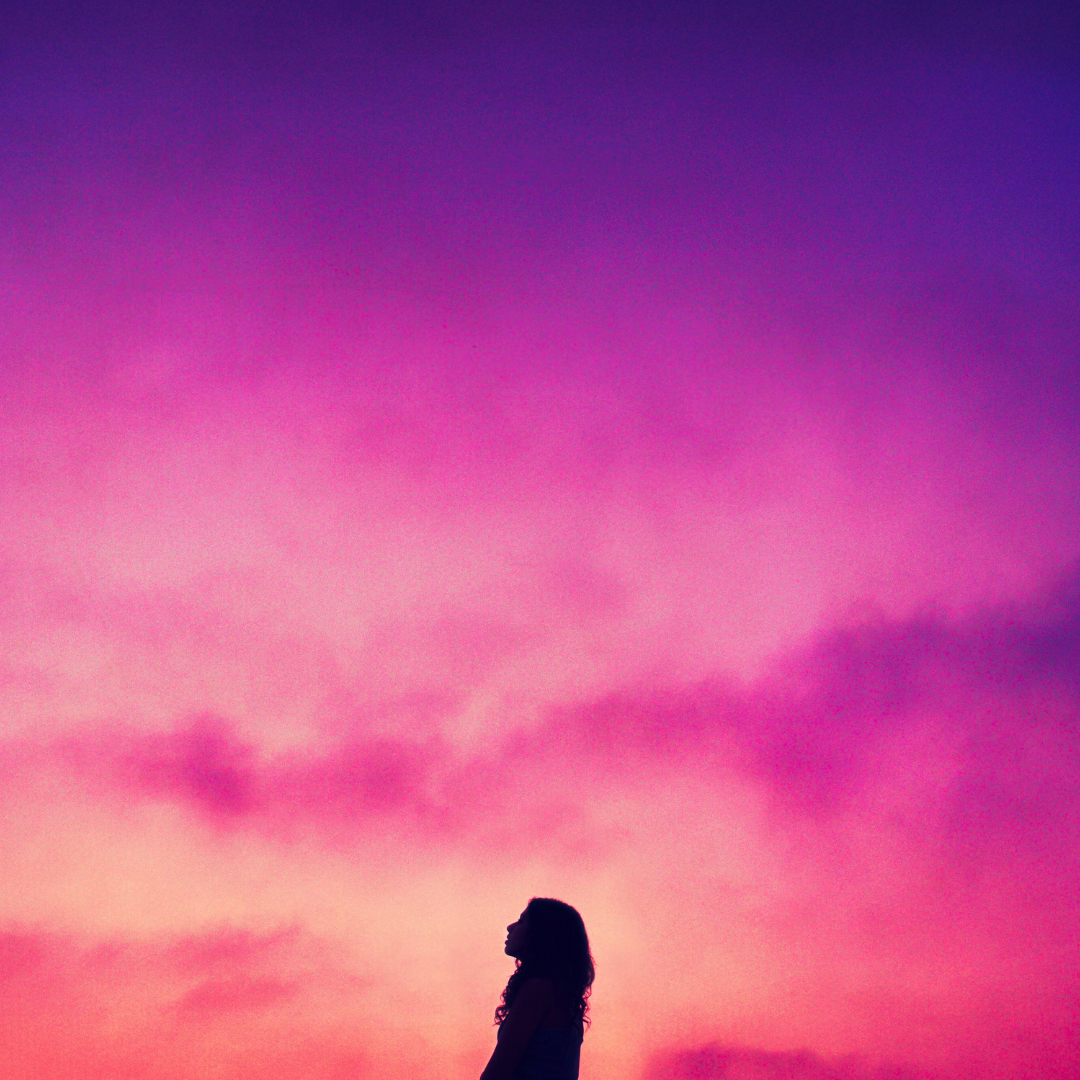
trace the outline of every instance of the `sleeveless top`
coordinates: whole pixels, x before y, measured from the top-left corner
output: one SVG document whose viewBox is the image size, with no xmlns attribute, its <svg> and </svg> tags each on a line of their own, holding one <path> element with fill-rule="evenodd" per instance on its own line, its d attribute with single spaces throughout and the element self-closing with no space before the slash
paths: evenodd
<svg viewBox="0 0 1080 1080">
<path fill-rule="evenodd" d="M 580 1050 L 583 1040 L 583 1030 L 581 1026 L 576 1025 L 566 1028 L 552 1029 L 538 1028 L 527 1046 L 524 1054 L 513 1076 L 513 1080 L 578 1080 Z M 501 1025 L 496 1038 L 501 1036 Z"/>
</svg>

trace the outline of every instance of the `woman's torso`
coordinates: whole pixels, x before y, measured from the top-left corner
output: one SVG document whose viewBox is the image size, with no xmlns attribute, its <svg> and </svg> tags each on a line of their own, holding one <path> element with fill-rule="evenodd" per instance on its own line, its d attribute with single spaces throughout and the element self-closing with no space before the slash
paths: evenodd
<svg viewBox="0 0 1080 1080">
<path fill-rule="evenodd" d="M 526 1048 L 525 1052 L 513 1076 L 513 1080 L 578 1080 L 580 1052 L 583 1039 L 583 1029 L 579 1024 L 556 1028 L 538 1027 Z"/>
</svg>

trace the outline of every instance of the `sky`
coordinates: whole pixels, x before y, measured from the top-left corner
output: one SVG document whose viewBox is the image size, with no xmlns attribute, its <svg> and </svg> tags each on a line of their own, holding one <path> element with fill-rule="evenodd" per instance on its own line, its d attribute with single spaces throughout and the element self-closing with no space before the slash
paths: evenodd
<svg viewBox="0 0 1080 1080">
<path fill-rule="evenodd" d="M 598 965 L 582 1080 L 1065 1080 L 1080 1073 L 1080 202 L 1080 26 L 1065 4 L 686 3 L 82 4 L 74 0 L 4 12 L 0 38 L 0 1080 L 463 1080 L 478 1076 L 494 1043 L 493 1012 L 510 971 L 503 932 L 531 896 L 558 896 L 582 911 Z"/>
</svg>

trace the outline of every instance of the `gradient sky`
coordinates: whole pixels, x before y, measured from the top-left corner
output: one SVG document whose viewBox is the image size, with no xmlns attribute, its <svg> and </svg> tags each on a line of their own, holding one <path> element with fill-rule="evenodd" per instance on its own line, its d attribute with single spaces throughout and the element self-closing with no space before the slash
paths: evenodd
<svg viewBox="0 0 1080 1080">
<path fill-rule="evenodd" d="M 223 4 L 27 4 L 0 25 L 0 1075 L 1 1080 L 468 1080 L 493 1046 L 492 1012 L 510 970 L 502 930 L 533 894 L 575 903 L 590 929 L 598 970 L 582 1080 L 1065 1080 L 1080 1074 L 1080 139 L 1080 22 L 1061 5 L 490 3 L 247 5 Z"/>
</svg>

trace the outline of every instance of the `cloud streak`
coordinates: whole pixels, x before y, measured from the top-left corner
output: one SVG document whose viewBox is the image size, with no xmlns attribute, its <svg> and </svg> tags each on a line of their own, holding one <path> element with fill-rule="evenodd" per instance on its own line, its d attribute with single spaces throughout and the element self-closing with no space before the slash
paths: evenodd
<svg viewBox="0 0 1080 1080">
<path fill-rule="evenodd" d="M 494 836 L 491 820 L 508 813 L 541 844 L 566 840 L 565 830 L 589 830 L 589 787 L 602 779 L 635 787 L 658 775 L 737 776 L 759 785 L 784 812 L 826 821 L 871 805 L 884 814 L 889 798 L 901 800 L 891 810 L 911 814 L 960 846 L 991 837 L 1024 838 L 1029 852 L 1069 849 L 1076 839 L 1076 771 L 1080 682 L 1076 589 L 1071 578 L 1039 605 L 999 607 L 960 622 L 930 615 L 899 621 L 881 619 L 828 633 L 746 686 L 714 680 L 694 686 L 620 693 L 554 711 L 540 727 L 510 733 L 488 750 L 469 751 L 443 736 L 373 733 L 359 714 L 349 728 L 303 749 L 272 752 L 223 719 L 206 714 L 159 733 L 115 726 L 55 740 L 8 743 L 8 775 L 31 772 L 47 761 L 124 800 L 177 803 L 215 828 L 253 828 L 286 839 L 298 821 L 335 843 L 365 835 L 373 828 L 437 844 Z M 897 772 L 911 774 L 907 795 Z"/>
<path fill-rule="evenodd" d="M 856 1061 L 827 1061 L 809 1052 L 773 1052 L 757 1049 L 737 1047 L 710 1046 L 695 1050 L 675 1053 L 653 1065 L 648 1080 L 925 1080 L 927 1074 L 892 1066 L 872 1067 Z"/>
<path fill-rule="evenodd" d="M 11 1006 L 0 1023 L 5 1047 L 4 1076 L 57 1077 L 74 1068 L 84 1075 L 111 1075 L 143 1080 L 169 1080 L 190 1074 L 190 1069 L 253 1070 L 249 1075 L 301 1075 L 301 1068 L 325 1080 L 365 1067 L 362 1046 L 344 1044 L 332 1034 L 310 1037 L 299 1055 L 283 1049 L 282 1031 L 297 1028 L 297 1020 L 325 988 L 342 982 L 322 944 L 293 928 L 257 934 L 222 926 L 196 934 L 153 939 L 88 939 L 11 925 L 0 934 L 0 983 Z"/>
</svg>

